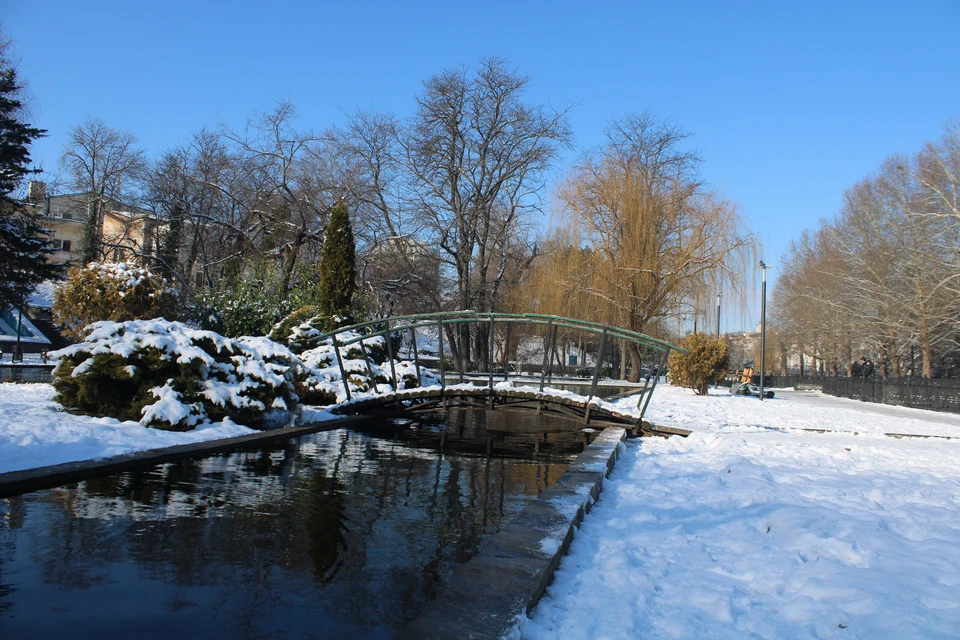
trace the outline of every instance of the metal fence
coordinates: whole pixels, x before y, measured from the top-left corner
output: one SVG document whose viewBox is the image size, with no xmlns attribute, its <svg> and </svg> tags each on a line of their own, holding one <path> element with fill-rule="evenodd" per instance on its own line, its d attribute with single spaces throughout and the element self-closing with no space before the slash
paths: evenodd
<svg viewBox="0 0 960 640">
<path fill-rule="evenodd" d="M 917 408 L 960 413 L 960 379 L 928 379 L 910 377 L 885 379 L 881 378 L 870 379 L 833 376 L 810 376 L 788 375 L 788 376 L 769 376 L 769 387 L 794 387 L 798 389 L 818 389 L 827 394 L 839 397 Z"/>
</svg>

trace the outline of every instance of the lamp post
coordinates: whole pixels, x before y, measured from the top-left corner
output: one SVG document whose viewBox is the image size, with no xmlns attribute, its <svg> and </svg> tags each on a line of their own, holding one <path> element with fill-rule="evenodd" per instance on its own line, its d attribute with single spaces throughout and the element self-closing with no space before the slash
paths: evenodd
<svg viewBox="0 0 960 640">
<path fill-rule="evenodd" d="M 720 334 L 721 312 L 721 295 L 719 292 L 717 295 L 717 339 L 720 340 Z"/>
<path fill-rule="evenodd" d="M 23 361 L 23 357 L 21 344 L 22 324 L 22 308 L 18 308 L 17 332 L 15 349 L 11 361 Z"/>
<path fill-rule="evenodd" d="M 764 397 L 765 358 L 765 317 L 766 295 L 766 269 L 769 267 L 761 260 L 759 264 L 762 271 L 762 281 L 761 326 L 761 345 L 760 368 L 759 397 L 761 402 Z"/>
</svg>

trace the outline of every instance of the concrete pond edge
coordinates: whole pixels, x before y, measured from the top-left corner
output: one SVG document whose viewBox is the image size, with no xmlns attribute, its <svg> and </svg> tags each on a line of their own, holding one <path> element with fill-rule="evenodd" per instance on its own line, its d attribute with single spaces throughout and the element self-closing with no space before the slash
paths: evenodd
<svg viewBox="0 0 960 640">
<path fill-rule="evenodd" d="M 578 527 L 600 494 L 604 481 L 613 469 L 626 436 L 626 429 L 610 426 L 602 431 L 568 468 L 561 478 L 524 507 L 518 515 L 493 536 L 478 554 L 458 569 L 436 599 L 424 607 L 419 616 L 404 627 L 394 636 L 395 640 L 448 640 L 456 638 L 496 639 L 511 635 L 522 616 L 532 610 L 547 588 Z"/>
</svg>

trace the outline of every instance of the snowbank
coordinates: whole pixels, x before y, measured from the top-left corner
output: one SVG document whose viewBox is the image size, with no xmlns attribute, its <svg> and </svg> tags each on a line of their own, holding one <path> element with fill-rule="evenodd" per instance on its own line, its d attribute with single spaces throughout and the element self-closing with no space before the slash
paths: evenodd
<svg viewBox="0 0 960 640">
<path fill-rule="evenodd" d="M 60 411 L 59 405 L 53 401 L 54 391 L 50 384 L 24 384 L 0 383 L 0 473 L 81 460 L 95 459 L 155 448 L 227 438 L 251 433 L 255 430 L 238 425 L 227 419 L 220 422 L 204 424 L 189 432 L 173 432 L 144 427 L 136 422 L 74 415 Z"/>
</svg>

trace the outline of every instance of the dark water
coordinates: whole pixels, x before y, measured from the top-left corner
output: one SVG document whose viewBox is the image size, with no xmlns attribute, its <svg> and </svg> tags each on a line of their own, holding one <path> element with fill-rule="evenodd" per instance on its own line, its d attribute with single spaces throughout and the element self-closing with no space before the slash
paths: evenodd
<svg viewBox="0 0 960 640">
<path fill-rule="evenodd" d="M 484 542 L 544 488 L 558 479 L 575 453 L 560 446 L 536 459 L 458 453 L 474 440 L 489 450 L 494 437 L 506 442 L 501 432 L 520 431 L 542 441 L 545 427 L 560 424 L 554 419 L 497 411 L 486 425 L 483 412 L 453 415 L 448 424 L 395 422 L 374 429 L 379 437 L 347 430 L 325 432 L 261 448 L 181 461 L 0 501 L 0 638 L 173 638 L 387 638 L 434 597 L 456 568 L 475 554 Z"/>
</svg>

